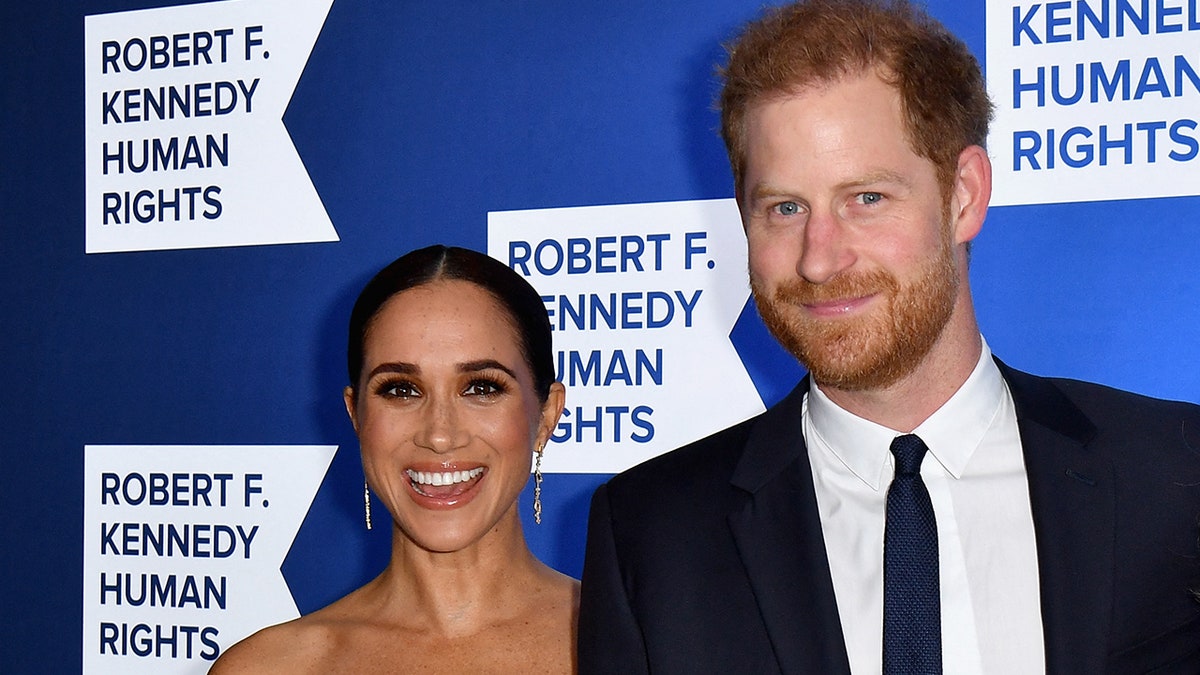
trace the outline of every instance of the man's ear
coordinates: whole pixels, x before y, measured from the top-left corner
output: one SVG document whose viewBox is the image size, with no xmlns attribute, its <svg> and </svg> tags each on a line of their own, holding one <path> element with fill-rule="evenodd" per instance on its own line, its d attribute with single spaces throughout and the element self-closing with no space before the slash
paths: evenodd
<svg viewBox="0 0 1200 675">
<path fill-rule="evenodd" d="M 956 244 L 961 244 L 973 240 L 980 232 L 985 219 L 992 189 L 992 170 L 990 160 L 984 148 L 976 145 L 967 147 L 960 153 L 951 194 L 951 208 L 950 215 Z"/>
</svg>

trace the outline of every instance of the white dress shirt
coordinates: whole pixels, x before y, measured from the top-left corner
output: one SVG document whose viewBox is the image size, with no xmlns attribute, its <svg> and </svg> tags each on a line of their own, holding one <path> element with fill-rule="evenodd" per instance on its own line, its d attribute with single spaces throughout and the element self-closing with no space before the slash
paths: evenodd
<svg viewBox="0 0 1200 675">
<path fill-rule="evenodd" d="M 975 370 L 950 400 L 913 431 L 930 448 L 920 468 L 937 518 L 944 673 L 950 674 L 989 673 L 1018 674 L 1044 672 L 1044 655 L 1035 539 L 1024 463 L 1013 400 L 985 342 Z M 882 673 L 883 549 L 887 490 L 894 473 L 894 460 L 889 450 L 891 440 L 902 433 L 856 416 L 835 405 L 814 383 L 804 401 L 803 425 L 840 618 L 853 674 Z"/>
</svg>

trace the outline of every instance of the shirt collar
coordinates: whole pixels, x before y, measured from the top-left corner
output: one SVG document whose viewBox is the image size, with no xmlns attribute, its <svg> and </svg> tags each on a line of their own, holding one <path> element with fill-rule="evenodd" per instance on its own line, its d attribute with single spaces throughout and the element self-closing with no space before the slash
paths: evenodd
<svg viewBox="0 0 1200 675">
<path fill-rule="evenodd" d="M 972 373 L 953 396 L 912 432 L 920 436 L 938 462 L 955 478 L 959 478 L 982 441 L 1001 405 L 1004 394 L 1004 383 L 986 341 L 982 341 L 980 357 Z M 860 417 L 843 409 L 828 398 L 816 383 L 812 381 L 805 406 L 813 430 L 847 468 L 876 491 L 881 488 L 890 463 L 888 447 L 899 432 Z"/>
</svg>

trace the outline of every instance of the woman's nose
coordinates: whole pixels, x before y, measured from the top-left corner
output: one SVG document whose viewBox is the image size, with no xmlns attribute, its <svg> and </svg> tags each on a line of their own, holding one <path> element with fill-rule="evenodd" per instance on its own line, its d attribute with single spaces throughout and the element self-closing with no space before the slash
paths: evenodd
<svg viewBox="0 0 1200 675">
<path fill-rule="evenodd" d="M 441 454 L 463 446 L 469 437 L 467 430 L 463 426 L 461 417 L 453 401 L 436 398 L 430 398 L 426 406 L 415 439 L 417 445 Z"/>
</svg>

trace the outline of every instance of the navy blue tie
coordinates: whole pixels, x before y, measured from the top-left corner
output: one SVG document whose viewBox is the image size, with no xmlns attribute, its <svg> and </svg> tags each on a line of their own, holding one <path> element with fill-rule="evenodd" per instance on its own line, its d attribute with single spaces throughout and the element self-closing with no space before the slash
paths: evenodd
<svg viewBox="0 0 1200 675">
<path fill-rule="evenodd" d="M 918 472 L 927 447 L 917 435 L 907 434 L 894 439 L 890 447 L 896 461 L 895 477 L 888 491 L 884 555 L 883 675 L 922 675 L 942 673 L 941 634 L 937 526 L 929 494 Z"/>
</svg>

